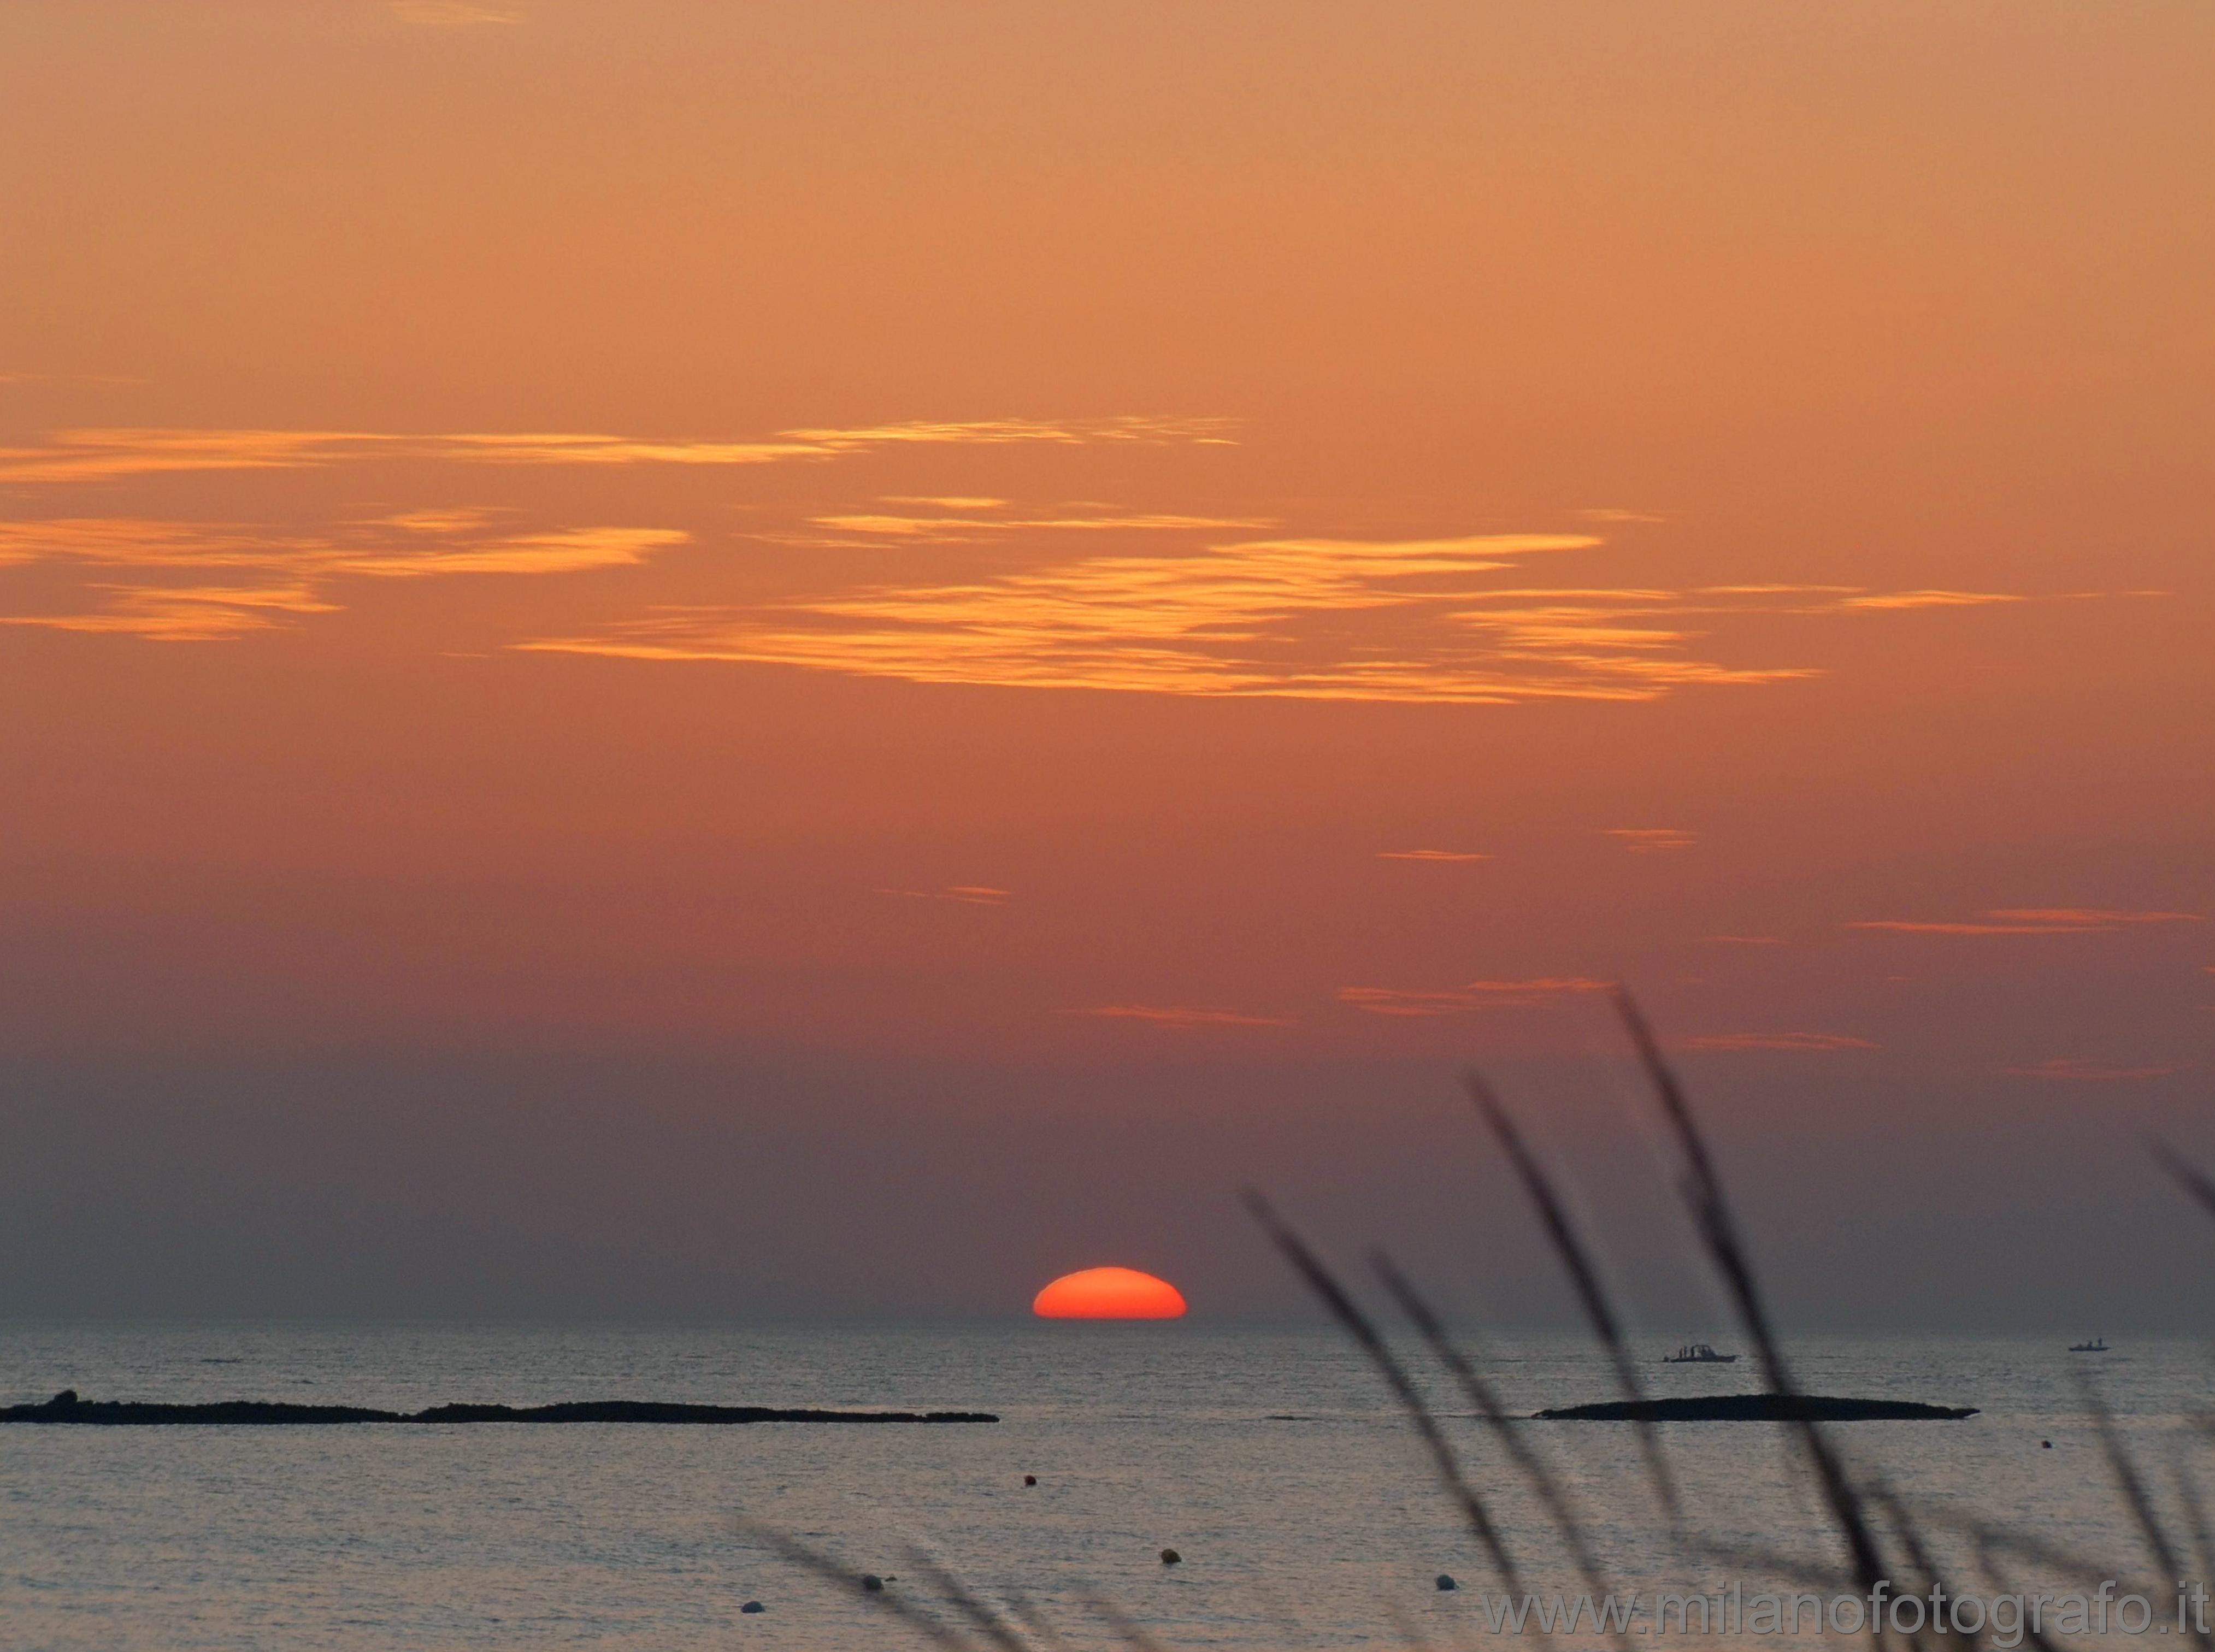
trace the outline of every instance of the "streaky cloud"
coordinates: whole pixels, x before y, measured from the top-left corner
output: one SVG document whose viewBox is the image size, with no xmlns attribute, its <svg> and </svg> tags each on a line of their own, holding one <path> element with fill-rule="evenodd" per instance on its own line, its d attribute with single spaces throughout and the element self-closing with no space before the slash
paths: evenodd
<svg viewBox="0 0 2215 1652">
<path fill-rule="evenodd" d="M 1632 853 L 1642 854 L 1665 853 L 1689 847 L 1697 841 L 1696 835 L 1680 829 L 1665 828 L 1604 828 L 1604 835 L 1616 839 L 1622 847 Z"/>
<path fill-rule="evenodd" d="M 2003 921 L 2055 923 L 2067 923 L 2105 927 L 2204 921 L 2204 915 L 2177 911 L 2072 908 L 2047 909 L 2003 909 L 1988 910 L 1984 915 Z"/>
<path fill-rule="evenodd" d="M 1362 986 L 1343 987 L 1336 995 L 1340 1001 L 1365 1013 L 1390 1017 L 1417 1018 L 1454 1015 L 1481 1009 L 1533 1006 L 1575 994 L 1609 990 L 1612 982 L 1592 977 L 1568 976 L 1512 980 L 1478 980 L 1451 989 L 1412 990 Z"/>
<path fill-rule="evenodd" d="M 318 599 L 306 581 L 252 586 L 197 585 L 165 586 L 103 583 L 94 588 L 107 595 L 108 607 L 100 611 L 0 615 L 0 624 L 88 634 L 131 636 L 155 641 L 194 642 L 230 640 L 253 632 L 274 629 L 297 616 L 336 612 L 340 605 Z"/>
<path fill-rule="evenodd" d="M 1881 1047 L 1869 1040 L 1849 1035 L 1805 1031 L 1780 1031 L 1773 1032 L 1737 1032 L 1693 1036 L 1682 1040 L 1683 1048 L 1690 1050 L 1729 1052 L 1777 1052 L 1815 1054 L 1874 1050 Z"/>
<path fill-rule="evenodd" d="M 879 895 L 905 899 L 953 902 L 958 904 L 997 906 L 1005 904 L 1013 892 L 1009 890 L 987 885 L 950 885 L 933 890 L 919 890 L 882 886 L 873 892 Z"/>
<path fill-rule="evenodd" d="M 933 542 L 968 543 L 994 535 L 1024 531 L 1114 531 L 1149 532 L 1258 529 L 1272 525 L 1268 519 L 1223 517 L 1162 513 L 1034 517 L 960 516 L 924 517 L 881 513 L 862 513 L 810 517 L 809 523 L 840 533 Z M 808 543 L 805 535 L 776 535 L 782 542 Z"/>
<path fill-rule="evenodd" d="M 2204 921 L 2203 915 L 2175 911 L 2071 908 L 2014 908 L 1986 909 L 1970 921 L 1875 920 L 1850 921 L 1844 927 L 1865 931 L 1960 936 L 2024 936 L 2112 933 L 2140 925 Z"/>
<path fill-rule="evenodd" d="M 1764 683 L 1815 674 L 1803 668 L 1738 668 L 1687 654 L 1690 633 L 1642 612 L 1650 593 L 1636 592 L 1615 609 L 1600 601 L 1488 603 L 1500 594 L 1485 581 L 1536 554 L 1589 549 L 1603 542 L 1586 535 L 1499 533 L 1377 541 L 1299 536 L 1244 540 L 1172 553 L 1100 554 L 957 584 L 875 584 L 832 595 L 745 607 L 666 609 L 594 633 L 536 638 L 518 647 L 643 660 L 726 660 L 930 682 L 1015 687 L 1420 703 L 1509 703 L 1536 699 L 1650 700 L 1692 684 Z"/>
<path fill-rule="evenodd" d="M 819 427 L 780 431 L 786 437 L 838 450 L 901 444 L 955 444 L 985 445 L 1034 443 L 1075 445 L 1095 442 L 1163 444 L 1187 442 L 1227 443 L 1238 421 L 1219 417 L 1187 418 L 1140 415 L 1124 415 L 1095 419 L 1049 420 L 1016 418 L 967 421 L 910 421 L 860 427 Z"/>
<path fill-rule="evenodd" d="M 1899 610 L 1933 608 L 1967 607 L 2017 603 L 2029 600 L 2021 595 L 1937 590 L 1926 590 L 1883 593 L 1866 594 L 1843 598 L 1839 605 L 1844 608 Z"/>
<path fill-rule="evenodd" d="M 1084 444 L 1223 441 L 1231 420 L 1127 416 L 1101 419 L 1057 421 L 1006 419 L 897 424 L 853 429 L 827 428 L 782 431 L 771 440 L 647 439 L 593 432 L 469 432 L 429 434 L 321 430 L 105 427 L 59 430 L 38 446 L 0 448 L 0 485 L 67 483 L 172 473 L 310 468 L 397 460 L 458 464 L 628 466 L 644 465 L 739 466 L 828 459 L 893 445 Z"/>
<path fill-rule="evenodd" d="M 1963 921 L 1873 920 L 1848 921 L 1844 927 L 1860 931 L 1916 934 L 1962 936 L 2027 936 L 2089 933 L 2112 930 L 2114 926 L 2073 924 L 1999 924 Z"/>
<path fill-rule="evenodd" d="M 2168 1076 L 2178 1070 L 2172 1065 L 2120 1066 L 2077 1057 L 2055 1057 L 2031 1065 L 2010 1066 L 2002 1069 L 2009 1075 L 2065 1081 L 2096 1082 L 2146 1080 Z"/>
<path fill-rule="evenodd" d="M 525 8 L 516 0 L 494 4 L 491 0 L 390 0 L 390 10 L 403 22 L 429 28 L 454 28 L 517 23 L 525 15 Z"/>
<path fill-rule="evenodd" d="M 224 640 L 343 608 L 330 590 L 341 579 L 564 574 L 639 564 L 656 553 L 690 541 L 690 535 L 677 529 L 617 526 L 515 530 L 499 529 L 494 513 L 468 510 L 419 512 L 337 526 L 320 535 L 290 534 L 246 525 L 120 517 L 77 517 L 0 523 L 0 563 L 48 562 L 126 572 L 132 577 L 89 578 L 81 593 L 101 604 L 83 611 L 16 613 L 0 616 L 5 624 L 94 634 L 132 635 L 169 641 Z M 224 584 L 206 581 L 211 572 L 231 576 Z"/>
<path fill-rule="evenodd" d="M 1136 1020 L 1177 1029 L 1211 1027 L 1281 1027 L 1297 1025 L 1297 1018 L 1264 1016 L 1213 1007 L 1180 1006 L 1160 1006 L 1131 1003 L 1089 1007 L 1065 1012 L 1071 1014 L 1103 1019 Z"/>
</svg>

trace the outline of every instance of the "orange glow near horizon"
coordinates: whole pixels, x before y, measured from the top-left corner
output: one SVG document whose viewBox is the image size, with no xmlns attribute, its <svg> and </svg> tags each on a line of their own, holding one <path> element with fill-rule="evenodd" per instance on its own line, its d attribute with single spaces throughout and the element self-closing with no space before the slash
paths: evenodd
<svg viewBox="0 0 2215 1652">
<path fill-rule="evenodd" d="M 1068 1274 L 1052 1281 L 1038 1293 L 1033 1302 L 1034 1313 L 1042 1318 L 1104 1319 L 1159 1319 L 1181 1318 L 1187 1312 L 1187 1301 L 1175 1287 L 1153 1275 L 1119 1266 L 1103 1266 Z"/>
</svg>

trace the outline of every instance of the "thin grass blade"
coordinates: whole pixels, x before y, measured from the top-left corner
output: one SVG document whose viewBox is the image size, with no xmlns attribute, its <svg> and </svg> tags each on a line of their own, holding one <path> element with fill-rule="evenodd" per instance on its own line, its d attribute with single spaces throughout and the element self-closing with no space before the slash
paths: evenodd
<svg viewBox="0 0 2215 1652">
<path fill-rule="evenodd" d="M 1459 1459 L 1415 1384 L 1374 1326 L 1329 1270 L 1256 1191 L 1249 1189 L 1244 1198 L 1249 1210 L 1279 1250 L 1377 1367 L 1416 1429 L 1443 1487 L 1459 1508 L 1510 1592 L 1523 1591 L 1519 1572 L 1484 1503 L 1462 1469 Z"/>
<path fill-rule="evenodd" d="M 2215 1215 L 2215 1182 L 2192 1165 L 2159 1137 L 2151 1137 L 2149 1142 L 2151 1152 L 2157 1162 L 2186 1194 L 2212 1215 Z"/>
<path fill-rule="evenodd" d="M 1167 1652 L 1167 1649 L 1111 1602 L 1101 1597 L 1089 1595 L 1084 1598 L 1086 1606 L 1103 1620 L 1132 1652 Z"/>
<path fill-rule="evenodd" d="M 2182 1576 L 2175 1551 L 2144 1484 L 2115 1428 L 2110 1413 L 2089 1379 L 2081 1373 L 2077 1374 L 2079 1395 L 2095 1427 L 2117 1487 L 2161 1575 L 2172 1581 Z"/>
<path fill-rule="evenodd" d="M 1799 1393 L 1781 1351 L 1719 1176 L 1683 1090 L 1629 993 L 1617 990 L 1617 1007 L 1689 1168 L 1684 1194 L 1699 1235 L 1733 1301 L 1746 1335 L 1753 1344 L 1771 1391 L 1789 1396 Z M 1885 1564 L 1860 1498 L 1820 1426 L 1804 1417 L 1794 1423 L 1815 1472 L 1821 1496 L 1846 1546 L 1860 1587 L 1872 1591 L 1885 1575 Z"/>
<path fill-rule="evenodd" d="M 1584 1582 L 1597 1599 L 1613 1593 L 1603 1568 L 1586 1536 L 1584 1523 L 1559 1481 L 1506 1413 L 1495 1392 L 1449 1337 L 1433 1308 L 1382 1251 L 1372 1255 L 1372 1266 L 1388 1291 L 1497 1436 L 1511 1459 L 1531 1486 L 1562 1533 Z M 1617 1644 L 1628 1648 L 1627 1634 L 1616 1635 Z"/>
<path fill-rule="evenodd" d="M 892 1591 L 865 1591 L 861 1574 L 786 1533 L 741 1518 L 738 1522 L 740 1531 L 788 1561 L 829 1582 L 851 1589 L 870 1606 L 897 1618 L 936 1645 L 961 1652 L 972 1652 L 985 1644 L 942 1623 Z"/>
<path fill-rule="evenodd" d="M 1591 1256 L 1544 1168 L 1525 1142 L 1518 1127 L 1483 1076 L 1473 1071 L 1465 1074 L 1465 1084 L 1476 1107 L 1501 1147 L 1537 1213 L 1543 1229 L 1569 1276 L 1588 1324 L 1607 1353 L 1623 1398 L 1642 1405 L 1646 1397 L 1622 1326 Z M 1674 1482 L 1654 1424 L 1642 1417 L 1635 1423 L 1650 1477 L 1672 1525 L 1680 1520 L 1680 1506 Z"/>
<path fill-rule="evenodd" d="M 1003 1618 L 937 1562 L 918 1550 L 909 1550 L 910 1568 L 923 1574 L 960 1615 L 969 1622 L 990 1645 L 1001 1649 L 1001 1652 L 1032 1652 L 1028 1643 Z"/>
</svg>

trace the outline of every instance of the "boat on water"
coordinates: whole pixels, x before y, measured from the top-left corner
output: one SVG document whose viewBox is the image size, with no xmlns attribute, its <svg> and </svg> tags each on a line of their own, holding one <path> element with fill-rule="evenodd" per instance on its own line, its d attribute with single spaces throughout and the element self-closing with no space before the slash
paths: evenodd
<svg viewBox="0 0 2215 1652">
<path fill-rule="evenodd" d="M 1684 1344 L 1674 1355 L 1664 1356 L 1663 1363 L 1733 1363 L 1739 1357 L 1735 1354 L 1719 1354 L 1709 1345 L 1703 1343 Z"/>
<path fill-rule="evenodd" d="M 2109 1347 L 2102 1336 L 2089 1340 L 2070 1345 L 2068 1351 L 2074 1352 L 2101 1353 L 2110 1351 Z"/>
</svg>

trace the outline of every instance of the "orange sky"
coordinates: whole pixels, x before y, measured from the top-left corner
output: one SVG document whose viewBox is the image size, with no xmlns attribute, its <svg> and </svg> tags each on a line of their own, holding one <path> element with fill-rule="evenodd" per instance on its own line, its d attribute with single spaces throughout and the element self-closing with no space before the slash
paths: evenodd
<svg viewBox="0 0 2215 1652">
<path fill-rule="evenodd" d="M 1631 982 L 1727 1126 L 1778 1168 L 1778 1245 L 1812 1165 L 1861 1165 L 1855 1198 L 1919 1210 L 1933 1191 L 1880 1166 L 1909 1130 L 1959 1166 L 2003 1136 L 2021 1155 L 1967 1226 L 2035 1221 L 2009 1197 L 2157 1125 L 2215 1153 L 2194 1110 L 2215 1077 L 2214 657 L 2215 17 L 2204 4 L 1887 6 L 840 3 L 30 3 L 0 13 L 0 1025 L 39 1187 L 91 1188 L 120 1141 L 150 1156 L 112 1195 L 196 1256 L 284 1228 L 334 1173 L 316 1086 L 368 1119 L 435 1089 L 482 1124 L 436 1190 L 400 1162 L 354 1187 L 341 1251 L 402 1207 L 471 1233 L 478 1200 L 546 1244 L 593 1253 L 709 1131 L 782 1130 L 779 1179 L 850 1202 L 855 1132 L 912 1129 L 915 1173 L 1022 1185 L 991 1229 L 909 1187 L 915 1281 L 880 1289 L 863 1241 L 745 1227 L 812 1257 L 793 1308 L 1009 1309 L 1057 1271 L 1122 1261 L 1187 1283 L 1198 1313 L 1277 1300 L 1224 1193 L 1261 1166 L 1364 1229 L 1403 1202 L 1390 1167 L 1342 1151 L 1370 1094 L 1401 1142 L 1448 1129 L 1457 1062 L 1521 1074 L 1570 1155 L 1619 1132 L 1593 1074 L 1618 1055 L 1596 982 Z M 634 1103 L 671 1133 L 596 1191 L 581 1168 L 502 1178 L 494 1147 L 546 1062 L 596 1074 L 553 1135 L 581 1142 Z M 261 1086 L 273 1114 L 224 1112 L 175 1187 L 159 1160 L 202 1101 Z M 312 1270 L 233 1306 L 357 1301 Z M 519 1262 L 478 1303 L 566 1306 Z M 2107 1289 L 2097 1237 L 2057 1258 L 2086 1300 Z M 1808 1265 L 1807 1312 L 1864 1313 Z M 227 1186 L 243 1226 L 219 1240 L 199 1212 Z M 662 1307 L 754 1300 L 712 1279 Z M 696 1231 L 739 1221 L 698 1184 Z M 1115 1193 L 1072 1198 L 1106 1150 Z M 130 1302 L 89 1263 L 84 1300 Z"/>
</svg>

